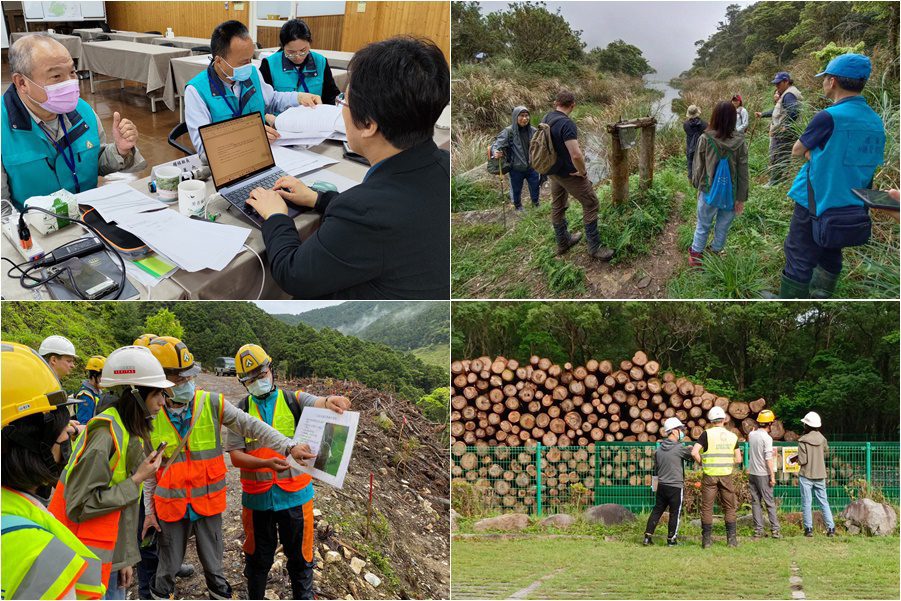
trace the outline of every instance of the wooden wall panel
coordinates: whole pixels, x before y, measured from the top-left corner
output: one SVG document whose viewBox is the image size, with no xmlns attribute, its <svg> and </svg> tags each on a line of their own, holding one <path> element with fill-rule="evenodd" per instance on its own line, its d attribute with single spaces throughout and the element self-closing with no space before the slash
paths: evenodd
<svg viewBox="0 0 901 601">
<path fill-rule="evenodd" d="M 164 33 L 167 27 L 172 27 L 176 36 L 184 36 L 209 38 L 214 28 L 225 20 L 236 19 L 249 26 L 249 2 L 243 2 L 244 10 L 236 11 L 233 2 L 228 3 L 229 9 L 225 9 L 224 2 L 196 1 L 186 2 L 166 1 L 141 2 L 137 1 L 107 1 L 106 6 L 108 22 L 112 29 L 131 31 L 159 31 Z"/>
<path fill-rule="evenodd" d="M 298 17 L 304 20 L 311 29 L 313 36 L 312 48 L 326 50 L 341 50 L 341 43 L 343 28 L 344 16 L 340 15 L 305 17 L 299 14 Z M 257 41 L 265 48 L 279 45 L 279 37 L 280 27 L 271 27 L 257 26 Z"/>
<path fill-rule="evenodd" d="M 365 12 L 357 13 L 358 1 L 347 1 L 344 19 L 344 30 L 341 43 L 341 50 L 354 52 L 369 43 L 382 40 L 395 35 L 406 34 L 430 38 L 440 47 L 448 61 L 450 56 L 450 2 L 404 1 L 365 1 Z"/>
</svg>

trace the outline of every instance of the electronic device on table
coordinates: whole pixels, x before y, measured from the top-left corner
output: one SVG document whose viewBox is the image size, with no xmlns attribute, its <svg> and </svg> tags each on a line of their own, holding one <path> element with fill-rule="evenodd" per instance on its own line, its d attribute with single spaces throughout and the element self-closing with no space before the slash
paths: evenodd
<svg viewBox="0 0 901 601">
<path fill-rule="evenodd" d="M 231 205 L 258 227 L 262 227 L 263 219 L 246 201 L 253 189 L 260 187 L 272 189 L 278 179 L 289 174 L 276 166 L 262 120 L 257 112 L 200 127 L 199 131 L 212 175 L 216 191 Z M 289 216 L 293 218 L 302 212 L 288 203 Z"/>
</svg>

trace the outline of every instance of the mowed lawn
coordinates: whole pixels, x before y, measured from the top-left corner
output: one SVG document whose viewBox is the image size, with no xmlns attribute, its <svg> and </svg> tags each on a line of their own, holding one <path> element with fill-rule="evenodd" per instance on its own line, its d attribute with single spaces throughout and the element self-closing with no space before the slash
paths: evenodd
<svg viewBox="0 0 901 601">
<path fill-rule="evenodd" d="M 461 539 L 455 538 L 452 545 L 452 599 L 504 599 L 533 585 L 521 598 L 598 599 L 792 599 L 789 580 L 793 560 L 799 569 L 807 599 L 899 599 L 899 536 L 872 538 L 844 536 L 829 540 L 821 534 L 811 539 L 798 536 L 753 542 L 748 538 L 741 538 L 738 549 L 728 549 L 723 536 L 716 536 L 714 548 L 702 551 L 697 535 L 673 549 L 659 543 L 645 549 L 638 541 L 610 537 L 574 538 Z"/>
</svg>

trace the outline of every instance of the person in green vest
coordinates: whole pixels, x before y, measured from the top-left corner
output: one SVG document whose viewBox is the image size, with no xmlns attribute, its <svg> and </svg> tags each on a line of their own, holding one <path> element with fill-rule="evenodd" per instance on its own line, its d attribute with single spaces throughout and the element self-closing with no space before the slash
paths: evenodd
<svg viewBox="0 0 901 601">
<path fill-rule="evenodd" d="M 271 142 L 279 137 L 275 127 L 275 116 L 288 108 L 298 106 L 314 106 L 322 103 L 320 95 L 304 92 L 283 92 L 274 90 L 272 86 L 262 81 L 259 73 L 252 63 L 256 48 L 245 25 L 238 21 L 231 20 L 218 25 L 212 33 L 210 46 L 212 51 L 213 59 L 208 68 L 197 75 L 188 82 L 184 90 L 185 120 L 191 141 L 201 158 L 206 160 L 199 132 L 201 126 L 226 120 L 243 115 L 258 113 L 265 123 L 267 135 Z"/>
<path fill-rule="evenodd" d="M 293 19 L 286 22 L 280 30 L 280 50 L 262 60 L 260 71 L 264 81 L 272 86 L 276 91 L 289 92 L 305 92 L 319 95 L 324 104 L 335 104 L 335 100 L 340 93 L 327 60 L 325 56 L 311 50 L 313 39 L 312 33 L 308 25 L 301 19 Z"/>
<path fill-rule="evenodd" d="M 244 574 L 247 579 L 248 598 L 261 599 L 265 597 L 266 585 L 278 543 L 282 544 L 287 560 L 287 569 L 294 599 L 313 599 L 314 535 L 313 500 L 314 493 L 310 476 L 290 465 L 283 455 L 262 445 L 260 441 L 228 433 L 227 447 L 233 465 L 241 469 L 245 564 Z M 250 394 L 238 404 L 240 409 L 272 426 L 287 437 L 293 437 L 298 422 L 305 407 L 325 408 L 340 413 L 350 409 L 351 403 L 347 397 L 335 395 L 322 397 L 300 391 L 288 392 L 275 385 L 271 358 L 259 345 L 247 344 L 239 349 L 235 359 L 237 377 Z"/>
<path fill-rule="evenodd" d="M 702 466 L 701 506 L 702 548 L 708 548 L 712 543 L 713 502 L 717 499 L 724 513 L 728 546 L 737 548 L 736 508 L 737 502 L 732 474 L 736 464 L 742 464 L 742 455 L 740 449 L 736 448 L 738 438 L 736 434 L 724 427 L 726 419 L 725 411 L 720 406 L 715 406 L 708 412 L 708 420 L 711 425 L 700 437 L 692 448 L 692 458 Z"/>
<path fill-rule="evenodd" d="M 13 82 L 2 96 L 2 137 L 3 143 L 0 197 L 10 201 L 20 211 L 31 196 L 49 195 L 61 189 L 76 193 L 96 188 L 98 177 L 121 171 L 139 171 L 147 165 L 137 148 L 138 130 L 134 123 L 114 111 L 112 123 L 112 143 L 108 143 L 102 122 L 88 103 L 80 97 L 80 86 L 72 57 L 62 44 L 45 34 L 36 33 L 19 38 L 9 47 L 9 66 Z"/>
<path fill-rule="evenodd" d="M 193 535 L 210 597 L 214 599 L 231 599 L 233 591 L 225 576 L 222 564 L 224 548 L 222 525 L 226 502 L 226 467 L 223 456 L 221 426 L 238 435 L 253 438 L 300 461 L 314 457 L 308 445 L 295 443 L 288 437 L 225 400 L 222 394 L 197 389 L 194 379 L 202 370 L 186 345 L 176 337 L 162 336 L 150 340 L 147 347 L 162 365 L 166 378 L 174 384 L 162 410 L 153 423 L 151 446 L 155 448 L 164 442 L 166 463 L 145 484 L 144 504 L 146 515 L 143 526 L 142 539 L 153 529 L 159 532 L 158 565 L 150 591 L 154 598 L 171 598 L 175 593 L 175 578 L 181 567 L 188 541 Z"/>
<path fill-rule="evenodd" d="M 99 599 L 105 591 L 101 578 L 100 559 L 46 509 L 37 490 L 55 483 L 64 463 L 60 443 L 67 440 L 72 432 L 66 407 L 72 403 L 48 365 L 34 350 L 21 344 L 2 342 L 0 346 L 3 367 L 2 390 L 2 432 L 0 436 L 2 483 L 2 495 L 0 499 L 2 532 L 0 581 L 3 599 L 60 599 L 64 598 Z"/>
</svg>

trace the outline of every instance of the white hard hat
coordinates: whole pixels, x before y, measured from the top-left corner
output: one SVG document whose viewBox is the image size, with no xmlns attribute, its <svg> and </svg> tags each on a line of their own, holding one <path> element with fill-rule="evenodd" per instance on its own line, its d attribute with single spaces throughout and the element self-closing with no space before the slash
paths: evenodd
<svg viewBox="0 0 901 601">
<path fill-rule="evenodd" d="M 815 428 L 819 428 L 823 425 L 820 416 L 815 412 L 808 412 L 801 421 L 804 424 L 810 427 Z"/>
<path fill-rule="evenodd" d="M 162 366 L 147 347 L 135 346 L 126 346 L 115 350 L 108 357 L 102 371 L 100 386 L 106 388 L 122 385 L 144 386 L 154 388 L 170 388 L 175 385 L 166 378 Z"/>
<path fill-rule="evenodd" d="M 679 428 L 683 428 L 686 426 L 676 417 L 671 417 L 666 419 L 663 426 L 664 431 L 667 435 L 674 430 Z"/>
<path fill-rule="evenodd" d="M 725 412 L 722 407 L 715 406 L 708 412 L 708 420 L 711 421 L 721 420 L 725 420 L 726 416 Z"/>
<path fill-rule="evenodd" d="M 51 335 L 43 340 L 38 351 L 41 356 L 45 356 L 49 354 L 78 357 L 75 350 L 73 343 L 65 337 L 58 335 Z"/>
</svg>

